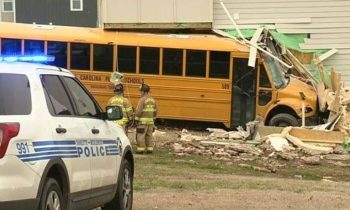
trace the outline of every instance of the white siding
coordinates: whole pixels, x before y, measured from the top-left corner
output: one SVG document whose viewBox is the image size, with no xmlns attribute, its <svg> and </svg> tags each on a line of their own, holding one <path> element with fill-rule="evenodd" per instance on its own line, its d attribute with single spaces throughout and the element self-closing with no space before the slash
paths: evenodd
<svg viewBox="0 0 350 210">
<path fill-rule="evenodd" d="M 185 23 L 207 23 L 208 29 L 211 27 L 213 7 L 213 0 L 103 0 L 101 8 L 102 18 L 103 24 L 113 24 L 117 25 L 128 24 L 135 24 L 147 26 L 148 23 L 150 25 L 159 24 L 156 26 L 161 27 L 163 22 L 163 26 L 171 24 L 178 25 Z"/>
<path fill-rule="evenodd" d="M 242 28 L 248 28 L 249 26 L 264 25 L 274 25 L 278 32 L 289 34 L 303 33 L 310 34 L 310 39 L 305 39 L 305 43 L 300 45 L 303 49 L 309 49 L 337 48 L 339 52 L 324 61 L 325 66 L 334 67 L 341 72 L 346 85 L 350 87 L 350 0 L 224 0 L 225 5 L 233 16 L 238 17 L 236 20 L 239 25 L 243 25 Z M 213 27 L 216 29 L 224 29 L 233 28 L 224 11 L 221 7 L 219 0 L 214 0 L 213 13 Z"/>
</svg>

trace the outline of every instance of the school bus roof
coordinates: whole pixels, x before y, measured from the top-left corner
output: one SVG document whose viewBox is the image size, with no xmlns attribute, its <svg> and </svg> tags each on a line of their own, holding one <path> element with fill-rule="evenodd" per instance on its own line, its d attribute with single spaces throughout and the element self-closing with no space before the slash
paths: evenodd
<svg viewBox="0 0 350 210">
<path fill-rule="evenodd" d="M 7 23 L 0 23 L 0 37 L 5 38 L 14 38 L 23 39 L 42 40 L 54 41 L 77 42 L 84 42 L 91 43 L 106 44 L 115 41 L 115 34 L 109 33 L 97 28 L 71 27 L 65 26 L 43 25 L 29 24 Z"/>
<path fill-rule="evenodd" d="M 244 52 L 249 52 L 249 47 L 238 43 L 232 39 L 220 37 L 213 35 L 205 35 L 191 34 L 185 35 L 163 34 L 134 33 L 123 32 L 119 32 L 117 36 L 117 44 L 124 45 L 147 46 L 151 47 L 154 46 L 168 48 L 194 49 L 205 50 L 231 51 Z"/>
<path fill-rule="evenodd" d="M 209 50 L 226 51 L 249 53 L 249 47 L 236 42 L 234 40 L 213 35 L 206 35 L 194 34 L 184 35 L 162 34 L 128 32 L 107 31 L 100 28 L 71 27 L 67 26 L 44 25 L 9 23 L 0 23 L 0 37 L 5 38 L 30 39 L 35 40 L 60 41 L 69 42 L 78 42 L 102 44 L 113 44 L 128 45 L 152 47 L 174 48 L 187 49 Z"/>
</svg>

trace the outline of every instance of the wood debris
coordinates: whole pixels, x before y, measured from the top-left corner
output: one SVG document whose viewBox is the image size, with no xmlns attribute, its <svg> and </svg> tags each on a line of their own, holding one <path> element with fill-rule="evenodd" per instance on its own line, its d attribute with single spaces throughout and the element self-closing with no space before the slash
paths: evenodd
<svg viewBox="0 0 350 210">
<path fill-rule="evenodd" d="M 344 134 L 338 132 L 312 131 L 314 130 L 305 131 L 305 128 L 294 128 L 290 127 L 282 129 L 281 134 L 277 135 L 269 135 L 262 138 L 261 143 L 257 145 L 248 143 L 245 139 L 247 135 L 242 135 L 240 141 L 235 138 L 231 138 L 225 130 L 219 129 L 207 129 L 211 132 L 204 135 L 195 135 L 184 129 L 178 140 L 173 145 L 173 150 L 176 155 L 181 157 L 187 155 L 198 155 L 208 157 L 212 159 L 229 163 L 238 162 L 241 167 L 246 167 L 261 172 L 274 173 L 278 171 L 280 167 L 285 166 L 279 161 L 296 161 L 302 164 L 313 165 L 319 165 L 323 161 L 331 161 L 332 165 L 346 166 L 346 161 L 350 161 L 350 155 L 343 149 L 339 146 L 334 149 L 327 144 L 322 146 L 316 140 L 317 145 L 310 144 L 313 137 L 317 139 L 328 140 L 337 145 L 341 142 L 338 138 L 343 138 Z M 264 167 L 245 164 L 241 161 L 262 161 Z M 324 132 L 329 135 L 328 139 L 322 135 Z M 311 135 L 307 132 L 311 131 Z"/>
<path fill-rule="evenodd" d="M 333 68 L 331 71 L 331 87 L 326 87 L 324 80 L 324 67 L 320 62 L 318 65 L 321 77 L 321 82 L 316 85 L 316 91 L 318 96 L 319 106 L 321 112 L 329 111 L 330 113 L 327 122 L 324 126 L 318 126 L 318 129 L 340 131 L 349 136 L 350 134 L 350 90 L 344 87 L 341 78 L 341 74 Z"/>
</svg>

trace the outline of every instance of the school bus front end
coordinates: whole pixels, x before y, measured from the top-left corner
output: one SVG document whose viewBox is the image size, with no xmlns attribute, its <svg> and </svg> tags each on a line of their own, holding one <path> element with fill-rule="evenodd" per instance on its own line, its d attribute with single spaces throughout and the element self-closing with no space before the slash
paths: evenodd
<svg viewBox="0 0 350 210">
<path fill-rule="evenodd" d="M 305 111 L 305 116 L 307 121 L 315 121 L 318 112 L 317 107 L 317 95 L 314 89 L 309 85 L 293 77 L 286 77 L 284 73 L 277 66 L 275 61 L 270 58 L 262 56 L 264 57 L 264 62 L 261 67 L 265 67 L 260 69 L 260 78 L 261 76 L 261 72 L 266 68 L 266 75 L 271 82 L 271 100 L 264 106 L 260 106 L 261 98 L 261 91 L 266 91 L 260 81 L 259 86 L 257 108 L 257 114 L 263 118 L 266 125 L 277 126 L 295 126 L 300 125 L 303 113 L 302 112 L 304 105 Z"/>
</svg>

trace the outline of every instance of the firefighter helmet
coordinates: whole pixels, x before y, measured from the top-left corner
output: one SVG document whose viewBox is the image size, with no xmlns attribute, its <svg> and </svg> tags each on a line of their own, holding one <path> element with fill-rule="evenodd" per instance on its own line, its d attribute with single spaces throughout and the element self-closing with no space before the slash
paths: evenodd
<svg viewBox="0 0 350 210">
<path fill-rule="evenodd" d="M 117 84 L 115 87 L 114 92 L 117 93 L 122 93 L 124 89 L 123 90 L 123 85 L 121 84 Z"/>
<path fill-rule="evenodd" d="M 150 87 L 146 84 L 142 83 L 140 87 L 140 91 L 143 92 L 149 93 L 148 92 L 150 91 Z"/>
</svg>

